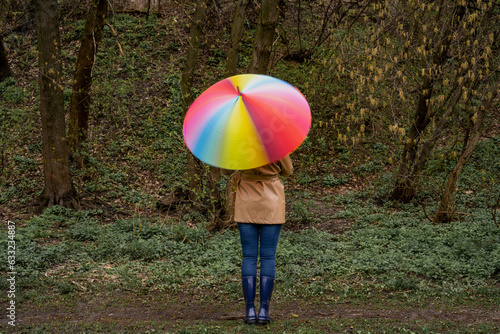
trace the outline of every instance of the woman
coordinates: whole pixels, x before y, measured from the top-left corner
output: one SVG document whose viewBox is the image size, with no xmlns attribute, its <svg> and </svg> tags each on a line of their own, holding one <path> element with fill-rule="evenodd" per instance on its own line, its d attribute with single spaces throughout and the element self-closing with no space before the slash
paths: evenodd
<svg viewBox="0 0 500 334">
<path fill-rule="evenodd" d="M 235 207 L 234 219 L 238 224 L 243 254 L 242 271 L 242 284 L 246 308 L 245 323 L 254 324 L 254 323 L 267 324 L 272 320 L 269 314 L 269 306 L 274 286 L 275 274 L 275 255 L 281 227 L 285 222 L 285 200 L 284 187 L 278 175 L 288 177 L 292 172 L 293 168 L 290 156 L 286 157 L 276 162 L 260 167 L 239 172 L 240 176 L 236 186 Z M 257 316 L 254 305 L 257 270 L 257 258 L 260 254 L 261 265 L 260 274 L 260 309 Z"/>
</svg>

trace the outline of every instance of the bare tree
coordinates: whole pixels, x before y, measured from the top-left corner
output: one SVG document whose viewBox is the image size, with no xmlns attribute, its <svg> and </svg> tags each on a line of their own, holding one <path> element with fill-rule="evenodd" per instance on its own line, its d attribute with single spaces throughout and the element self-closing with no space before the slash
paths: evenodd
<svg viewBox="0 0 500 334">
<path fill-rule="evenodd" d="M 239 47 L 240 43 L 243 33 L 244 29 L 245 13 L 249 0 L 240 0 L 237 2 L 231 33 L 231 45 L 227 53 L 227 57 L 225 71 L 225 76 L 227 77 L 232 76 L 236 74 L 236 69 L 238 61 Z"/>
<path fill-rule="evenodd" d="M 290 60 L 302 62 L 311 58 L 316 50 L 331 38 L 332 34 L 351 16 L 351 22 L 348 29 L 361 17 L 374 0 L 360 1 L 326 0 L 314 4 L 308 1 L 304 4 L 302 0 L 297 0 L 295 8 L 288 6 L 289 9 L 285 15 L 294 16 L 296 28 L 293 30 L 284 27 L 280 30 L 281 34 L 281 40 L 287 48 L 287 52 L 284 58 Z M 306 24 L 311 21 L 318 21 L 318 24 Z M 298 43 L 298 49 L 292 45 Z M 356 12 L 352 11 L 356 8 Z"/>
<path fill-rule="evenodd" d="M 13 0 L 9 1 L 0 1 L 0 82 L 6 78 L 13 75 L 9 62 L 3 40 L 11 34 L 14 33 L 26 33 L 26 31 L 30 29 L 34 21 L 34 10 L 33 6 L 34 0 Z"/>
<path fill-rule="evenodd" d="M 483 127 L 485 116 L 490 111 L 494 101 L 497 96 L 500 85 L 500 79 L 496 79 L 498 80 L 489 93 L 487 98 L 477 112 L 473 114 L 466 136 L 461 154 L 453 170 L 448 177 L 446 185 L 440 201 L 439 207 L 434 219 L 437 222 L 448 222 L 452 220 L 455 212 L 455 194 L 456 184 L 462 170 L 469 160 L 477 145 L 481 136 L 481 130 Z"/>
<path fill-rule="evenodd" d="M 187 57 L 181 76 L 181 85 L 182 103 L 185 114 L 194 100 L 192 89 L 193 76 L 195 71 L 198 58 L 200 39 L 202 36 L 203 27 L 208 0 L 198 0 L 196 3 L 196 7 L 192 19 Z M 192 203 L 198 203 L 202 190 L 203 167 L 197 158 L 189 152 L 187 164 L 189 183 L 190 199 Z"/>
<path fill-rule="evenodd" d="M 59 205 L 76 209 L 80 207 L 79 200 L 71 178 L 69 164 L 65 124 L 65 117 L 63 95 L 63 88 L 61 84 L 61 76 L 62 72 L 59 24 L 59 9 L 57 0 L 38 0 L 35 5 L 39 55 L 39 74 L 40 108 L 42 131 L 45 187 L 40 199 L 42 206 Z"/>
<path fill-rule="evenodd" d="M 4 47 L 2 36 L 0 36 L 0 82 L 4 80 L 6 78 L 13 75 L 9 64 L 5 48 Z"/>
<path fill-rule="evenodd" d="M 229 77 L 237 74 L 237 66 L 240 42 L 244 31 L 245 14 L 249 1 L 250 0 L 239 0 L 236 5 L 231 32 L 231 44 L 228 49 L 225 70 L 225 77 Z M 231 223 L 232 223 L 234 215 L 234 198 L 233 194 L 234 178 L 230 176 L 226 185 L 226 190 L 224 194 L 225 201 L 224 202 L 224 206 L 221 210 L 220 219 L 217 219 L 215 229 L 221 230 Z M 213 173 L 216 177 L 222 173 L 224 174 L 231 175 L 231 171 L 220 171 L 220 170 Z"/>
<path fill-rule="evenodd" d="M 491 16 L 492 6 L 466 6 L 465 2 L 443 1 L 422 5 L 406 6 L 410 11 L 402 14 L 414 21 L 407 23 L 414 29 L 405 31 L 405 18 L 401 19 L 399 26 L 400 35 L 405 39 L 400 42 L 405 46 L 396 58 L 408 63 L 414 60 L 414 65 L 419 66 L 420 72 L 412 74 L 414 82 L 420 82 L 413 115 L 409 123 L 409 129 L 405 139 L 392 197 L 398 201 L 407 202 L 414 198 L 418 187 L 420 174 L 425 167 L 436 144 L 442 139 L 453 120 L 457 118 L 459 104 L 471 105 L 475 100 L 482 101 L 484 96 L 481 92 L 490 88 L 487 78 L 492 75 L 489 66 L 491 50 L 498 25 L 498 16 Z M 399 90 L 400 96 L 404 97 L 405 92 Z"/>
<path fill-rule="evenodd" d="M 268 66 L 272 49 L 279 13 L 279 0 L 262 0 L 258 24 L 254 41 L 254 48 L 252 60 L 248 70 L 249 73 L 263 74 L 267 73 Z"/>
<path fill-rule="evenodd" d="M 92 72 L 94 65 L 98 46 L 102 38 L 102 30 L 104 26 L 108 8 L 108 0 L 91 0 L 89 6 L 85 27 L 75 67 L 76 66 L 73 83 L 73 91 L 69 111 L 69 129 L 68 140 L 69 146 L 73 154 L 81 151 L 83 147 L 83 143 L 87 140 L 88 128 L 88 123 L 90 108 L 92 77 Z M 84 161 L 76 153 L 73 158 L 78 161 L 80 166 Z"/>
</svg>

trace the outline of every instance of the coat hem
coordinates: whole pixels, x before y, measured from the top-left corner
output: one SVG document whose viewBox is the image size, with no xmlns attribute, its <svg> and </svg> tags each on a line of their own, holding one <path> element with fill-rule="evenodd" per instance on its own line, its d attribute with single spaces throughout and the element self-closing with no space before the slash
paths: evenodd
<svg viewBox="0 0 500 334">
<path fill-rule="evenodd" d="M 235 220 L 236 223 L 247 223 L 252 224 L 269 225 L 282 225 L 286 223 L 284 222 L 278 222 L 260 221 L 239 221 Z"/>
</svg>

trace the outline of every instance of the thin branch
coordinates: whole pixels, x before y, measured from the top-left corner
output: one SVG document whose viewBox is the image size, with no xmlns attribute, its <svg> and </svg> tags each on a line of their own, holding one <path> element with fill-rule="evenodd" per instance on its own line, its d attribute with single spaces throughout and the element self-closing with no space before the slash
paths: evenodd
<svg viewBox="0 0 500 334">
<path fill-rule="evenodd" d="M 123 50 L 119 41 L 118 38 L 117 34 L 113 27 L 108 23 L 106 22 L 105 24 L 111 29 L 112 33 L 115 38 L 117 44 L 119 48 L 120 55 L 123 55 Z"/>
</svg>

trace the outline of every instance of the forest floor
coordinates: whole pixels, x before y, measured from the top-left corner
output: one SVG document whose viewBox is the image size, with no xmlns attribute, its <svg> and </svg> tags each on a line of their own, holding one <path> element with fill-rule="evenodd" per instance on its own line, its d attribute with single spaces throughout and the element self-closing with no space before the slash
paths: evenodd
<svg viewBox="0 0 500 334">
<path fill-rule="evenodd" d="M 271 310 L 275 321 L 268 326 L 255 328 L 242 324 L 243 314 L 243 300 L 228 300 L 216 297 L 217 291 L 185 292 L 173 295 L 152 291 L 140 293 L 132 291 L 79 292 L 79 294 L 47 296 L 51 301 L 43 303 L 28 301 L 22 304 L 17 313 L 17 331 L 25 333 L 43 332 L 54 333 L 106 332 L 119 333 L 151 333 L 155 331 L 193 333 L 203 332 L 220 333 L 272 332 L 289 333 L 301 332 L 312 333 L 401 333 L 405 332 L 422 333 L 461 332 L 498 333 L 500 329 L 500 309 L 479 303 L 455 305 L 446 300 L 428 299 L 413 303 L 401 296 L 395 297 L 391 294 L 373 296 L 365 300 L 341 300 L 336 294 L 294 299 L 279 295 L 274 297 Z"/>
<path fill-rule="evenodd" d="M 244 308 L 243 297 L 233 298 L 221 292 L 220 287 L 196 288 L 186 283 L 182 292 L 175 293 L 163 292 L 154 287 L 146 286 L 136 289 L 114 286 L 102 280 L 97 280 L 68 294 L 55 293 L 23 301 L 17 308 L 15 328 L 2 323 L 0 328 L 19 333 L 231 333 L 434 333 L 500 333 L 500 310 L 495 303 L 481 297 L 445 298 L 407 291 L 382 291 L 375 288 L 370 279 L 360 277 L 358 282 L 348 282 L 354 288 L 346 295 L 345 291 L 327 292 L 321 295 L 307 296 L 302 295 L 292 296 L 279 289 L 274 293 L 271 310 L 274 322 L 266 326 L 252 326 L 243 324 Z M 352 220 L 335 218 L 315 222 L 314 227 L 335 234 L 342 234 L 351 228 Z M 330 217 L 343 208 L 339 206 L 330 206 L 317 198 L 311 200 L 314 205 L 312 215 Z M 341 193 L 349 190 L 358 189 L 363 185 L 352 182 L 336 191 Z M 285 229 L 297 232 L 310 226 L 290 223 Z"/>
<path fill-rule="evenodd" d="M 488 298 L 466 296 L 445 298 L 412 291 L 384 291 L 377 288 L 371 279 L 360 276 L 357 282 L 347 282 L 353 288 L 347 293 L 343 291 L 328 291 L 321 295 L 305 296 L 299 292 L 295 297 L 278 288 L 274 295 L 271 310 L 274 322 L 266 326 L 252 326 L 243 324 L 243 298 L 231 296 L 221 292 L 221 286 L 212 286 L 206 289 L 195 287 L 186 283 L 181 292 L 169 293 L 147 285 L 135 289 L 103 280 L 96 280 L 83 285 L 73 282 L 79 288 L 67 294 L 55 292 L 24 300 L 16 307 L 16 328 L 1 322 L 0 327 L 2 331 L 22 333 L 188 333 L 437 333 L 500 333 L 500 310 L 497 304 Z M 295 184 L 290 184 L 287 208 L 297 202 L 306 203 L 309 216 L 322 218 L 309 223 L 292 219 L 286 225 L 284 229 L 298 233 L 311 227 L 334 234 L 343 234 L 352 228 L 354 220 L 335 217 L 336 213 L 344 209 L 342 205 L 334 205 L 324 198 L 361 190 L 369 180 L 352 180 L 326 194 L 317 191 L 304 197 L 305 191 Z M 124 207 L 113 215 L 107 214 L 105 221 L 130 218 L 133 214 L 133 207 Z M 9 210 L 8 215 L 13 219 L 26 221 L 34 216 Z M 103 207 L 89 199 L 81 204 L 87 209 Z M 159 215 L 152 208 L 150 215 Z M 51 270 L 44 274 L 50 278 Z"/>
</svg>

